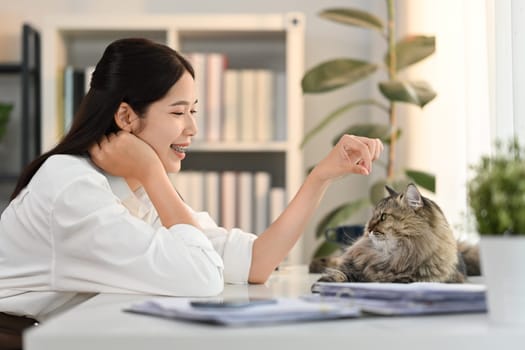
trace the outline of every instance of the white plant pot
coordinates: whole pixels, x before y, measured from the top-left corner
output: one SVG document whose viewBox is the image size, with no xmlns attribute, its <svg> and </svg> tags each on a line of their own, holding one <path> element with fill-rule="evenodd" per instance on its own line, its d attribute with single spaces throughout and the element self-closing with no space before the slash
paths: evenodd
<svg viewBox="0 0 525 350">
<path fill-rule="evenodd" d="M 490 319 L 494 322 L 499 324 L 514 325 L 525 325 L 525 235 L 515 237 L 491 236 L 481 236 L 480 245 L 481 250 L 480 254 L 482 272 L 487 288 L 488 308 Z"/>
</svg>

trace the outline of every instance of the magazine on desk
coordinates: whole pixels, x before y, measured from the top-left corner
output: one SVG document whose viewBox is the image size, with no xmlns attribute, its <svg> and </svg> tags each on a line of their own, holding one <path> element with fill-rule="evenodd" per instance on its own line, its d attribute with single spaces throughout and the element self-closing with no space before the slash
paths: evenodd
<svg viewBox="0 0 525 350">
<path fill-rule="evenodd" d="M 303 298 L 275 298 L 272 303 L 257 303 L 243 307 L 234 306 L 220 307 L 212 306 L 208 307 L 204 305 L 207 299 L 197 299 L 170 297 L 161 297 L 132 305 L 123 311 L 151 315 L 166 318 L 214 324 L 232 326 L 244 326 L 268 324 L 325 320 L 356 317 L 360 316 L 360 310 L 347 300 L 336 303 L 319 300 L 307 300 Z M 192 306 L 197 301 L 203 305 L 198 307 Z"/>
<path fill-rule="evenodd" d="M 457 284 L 426 282 L 411 283 L 407 284 L 401 283 L 347 283 L 315 282 L 311 290 L 318 294 L 310 298 L 327 301 L 331 299 L 338 300 L 344 298 L 351 300 L 364 312 L 380 315 L 411 315 L 479 312 L 486 312 L 486 286 L 477 284 Z"/>
<path fill-rule="evenodd" d="M 214 301 L 218 299 L 206 299 L 161 297 L 134 304 L 124 310 L 124 311 L 166 318 L 231 326 L 244 326 L 296 322 L 328 320 L 344 318 L 355 318 L 365 314 L 384 316 L 430 315 L 434 314 L 455 313 L 486 312 L 485 286 L 467 284 L 420 283 L 403 284 L 391 283 L 331 283 L 319 282 L 314 284 L 313 289 L 316 293 L 294 298 L 275 298 L 269 303 L 236 303 L 218 306 Z"/>
</svg>

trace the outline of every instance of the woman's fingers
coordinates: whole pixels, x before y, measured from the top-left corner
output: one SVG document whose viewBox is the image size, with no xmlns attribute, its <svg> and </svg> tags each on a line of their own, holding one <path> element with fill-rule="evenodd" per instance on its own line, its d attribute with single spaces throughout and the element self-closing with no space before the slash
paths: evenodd
<svg viewBox="0 0 525 350">
<path fill-rule="evenodd" d="M 373 161 L 379 158 L 384 148 L 382 142 L 378 139 L 372 139 L 370 138 L 352 135 L 345 135 L 341 140 L 345 156 L 357 171 L 363 174 L 368 174 L 370 173 Z"/>
<path fill-rule="evenodd" d="M 371 164 L 371 155 L 369 147 L 363 139 L 352 135 L 348 135 L 348 137 L 343 140 L 343 148 L 352 164 L 352 165 L 360 167 L 364 169 L 368 173 L 370 172 Z"/>
</svg>

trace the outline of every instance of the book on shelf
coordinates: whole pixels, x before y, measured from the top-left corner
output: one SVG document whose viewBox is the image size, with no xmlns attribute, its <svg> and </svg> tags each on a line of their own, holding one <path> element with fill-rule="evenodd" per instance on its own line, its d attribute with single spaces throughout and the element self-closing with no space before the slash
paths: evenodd
<svg viewBox="0 0 525 350">
<path fill-rule="evenodd" d="M 196 211 L 206 210 L 216 222 L 227 229 L 237 227 L 245 231 L 260 234 L 270 225 L 271 210 L 281 212 L 284 208 L 284 189 L 280 188 L 271 189 L 271 174 L 263 171 L 254 172 L 242 171 L 189 171 L 185 170 L 175 174 L 169 174 L 171 182 L 185 202 Z M 273 190 L 274 203 L 270 203 Z"/>
<path fill-rule="evenodd" d="M 240 83 L 240 75 L 238 70 L 229 69 L 225 71 L 224 78 L 224 113 L 223 140 L 226 141 L 236 141 L 240 140 L 240 134 L 239 130 L 240 120 L 240 89 L 239 91 Z"/>
<path fill-rule="evenodd" d="M 240 91 L 241 93 L 239 97 L 240 103 L 240 141 L 251 142 L 255 140 L 255 129 L 256 125 L 255 114 L 256 116 L 255 101 L 256 94 L 255 87 L 255 71 L 247 69 L 240 71 Z"/>
<path fill-rule="evenodd" d="M 236 225 L 236 205 L 237 177 L 235 172 L 231 171 L 224 171 L 221 175 L 221 220 L 220 225 L 227 229 L 233 229 Z"/>
<path fill-rule="evenodd" d="M 273 134 L 274 104 L 274 76 L 272 71 L 260 69 L 255 71 L 255 120 L 254 127 L 255 125 L 255 136 L 254 141 L 263 142 L 267 142 L 273 139 Z"/>
<path fill-rule="evenodd" d="M 287 139 L 287 107 L 286 100 L 287 102 L 286 83 L 286 77 L 284 72 L 276 72 L 274 79 L 274 108 L 273 113 L 274 117 L 273 120 L 273 139 L 277 141 L 283 141 Z"/>
<path fill-rule="evenodd" d="M 204 190 L 205 209 L 214 220 L 215 222 L 219 222 L 220 216 L 220 174 L 215 171 L 206 171 L 204 174 L 205 189 Z"/>
<path fill-rule="evenodd" d="M 207 82 L 207 96 L 206 131 L 207 129 L 206 137 L 207 141 L 214 142 L 220 141 L 222 138 L 223 110 L 223 99 L 224 77 L 224 73 L 227 63 L 226 56 L 218 53 L 211 53 L 206 56 L 207 60 Z"/>
<path fill-rule="evenodd" d="M 254 226 L 253 233 L 258 235 L 265 231 L 268 226 L 270 222 L 269 217 L 269 199 L 271 184 L 271 175 L 267 172 L 259 171 L 254 174 Z"/>
<path fill-rule="evenodd" d="M 246 172 L 245 171 L 237 173 L 238 178 L 237 185 L 238 186 L 237 191 L 237 227 L 247 232 L 253 232 L 253 226 L 252 228 L 253 220 L 253 204 L 254 200 L 253 195 L 253 176 L 251 172 Z"/>
</svg>

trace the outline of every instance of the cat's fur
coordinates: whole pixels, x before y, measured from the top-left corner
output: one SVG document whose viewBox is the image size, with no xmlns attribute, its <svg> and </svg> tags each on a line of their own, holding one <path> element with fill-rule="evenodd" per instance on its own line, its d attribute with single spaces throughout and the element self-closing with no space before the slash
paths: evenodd
<svg viewBox="0 0 525 350">
<path fill-rule="evenodd" d="M 479 252 L 477 246 L 457 242 L 447 221 L 438 205 L 431 200 L 422 196 L 415 185 L 410 184 L 402 194 L 386 187 L 390 195 L 379 202 L 374 209 L 373 215 L 365 227 L 364 234 L 339 257 L 326 258 L 312 262 L 311 270 L 318 269 L 320 264 L 325 266 L 324 274 L 319 281 L 336 282 L 438 282 L 463 283 L 467 275 L 479 275 Z"/>
</svg>

